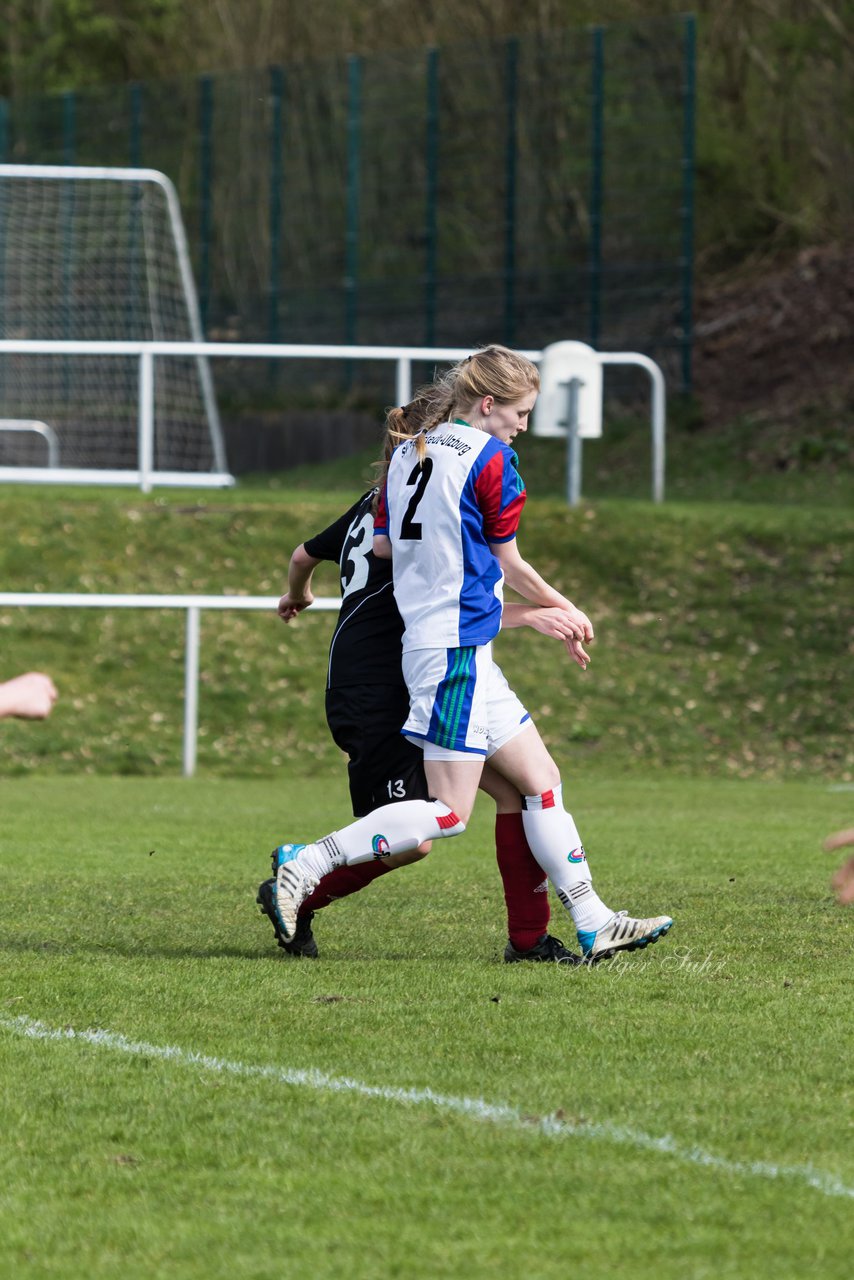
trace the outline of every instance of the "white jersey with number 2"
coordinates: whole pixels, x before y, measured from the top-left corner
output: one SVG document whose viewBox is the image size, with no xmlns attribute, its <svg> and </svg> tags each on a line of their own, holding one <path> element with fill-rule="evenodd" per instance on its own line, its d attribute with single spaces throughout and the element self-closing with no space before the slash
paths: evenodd
<svg viewBox="0 0 854 1280">
<path fill-rule="evenodd" d="M 423 461 L 418 458 L 415 440 L 405 442 L 393 453 L 375 524 L 375 532 L 386 534 L 392 542 L 395 599 L 405 625 L 403 652 L 421 648 L 477 646 L 491 642 L 501 625 L 503 575 L 489 544 L 510 541 L 515 537 L 526 495 L 513 449 L 485 432 L 457 422 L 437 426 L 423 437 L 428 448 Z"/>
</svg>

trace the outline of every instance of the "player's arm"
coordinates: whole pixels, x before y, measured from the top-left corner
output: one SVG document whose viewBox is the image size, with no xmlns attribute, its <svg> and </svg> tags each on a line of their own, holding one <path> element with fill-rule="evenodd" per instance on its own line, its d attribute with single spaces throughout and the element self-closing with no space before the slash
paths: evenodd
<svg viewBox="0 0 854 1280">
<path fill-rule="evenodd" d="M 314 597 L 311 587 L 311 582 L 314 571 L 322 561 L 307 552 L 303 543 L 294 550 L 289 563 L 287 592 L 280 598 L 277 611 L 280 618 L 287 623 L 312 604 Z"/>
<path fill-rule="evenodd" d="M 528 626 L 546 636 L 563 640 L 577 637 L 577 625 L 572 614 L 565 607 L 532 605 L 528 603 L 505 602 L 502 617 L 502 629 L 515 629 Z"/>
<path fill-rule="evenodd" d="M 489 544 L 500 565 L 506 584 L 533 605 L 548 609 L 562 610 L 565 616 L 565 624 L 571 634 L 564 641 L 569 655 L 582 669 L 586 669 L 590 659 L 583 645 L 594 639 L 593 627 L 588 617 L 565 597 L 557 591 L 520 555 L 515 537 Z"/>
<path fill-rule="evenodd" d="M 313 573 L 317 566 L 326 560 L 337 564 L 340 560 L 348 532 L 364 498 L 360 499 L 323 531 L 307 539 L 294 550 L 289 564 L 287 592 L 279 600 L 278 614 L 286 623 L 291 621 L 302 611 L 313 603 L 314 597 L 311 587 Z"/>
<path fill-rule="evenodd" d="M 588 617 L 562 594 L 551 587 L 533 567 L 520 556 L 516 540 L 512 538 L 506 541 L 490 543 L 491 550 L 498 560 L 507 585 L 532 604 L 544 607 L 555 607 L 564 610 L 573 620 L 576 637 L 581 640 L 592 641 L 594 637 L 592 625 Z"/>
<path fill-rule="evenodd" d="M 506 584 L 533 605 L 563 609 L 570 619 L 575 642 L 593 641 L 593 629 L 588 617 L 548 583 L 519 553 L 516 537 L 519 521 L 526 497 L 525 490 L 517 471 L 513 452 L 505 447 L 493 454 L 475 481 L 474 491 L 478 507 L 483 517 L 485 534 L 491 551 L 496 556 Z M 572 657 L 584 667 L 589 659 L 582 651 L 576 653 L 571 649 Z"/>
</svg>

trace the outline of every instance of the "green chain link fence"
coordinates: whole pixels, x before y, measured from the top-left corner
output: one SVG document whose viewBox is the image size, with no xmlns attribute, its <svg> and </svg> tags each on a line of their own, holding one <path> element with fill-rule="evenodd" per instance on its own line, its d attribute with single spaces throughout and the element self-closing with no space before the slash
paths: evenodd
<svg viewBox="0 0 854 1280">
<path fill-rule="evenodd" d="M 480 44 L 297 63 L 255 71 L 100 89 L 0 103 L 0 158 L 19 162 L 130 165 L 162 169 L 178 187 L 192 251 L 205 333 L 236 340 L 464 345 L 494 340 L 532 349 L 562 338 L 576 338 L 604 350 L 640 350 L 662 363 L 672 389 L 691 390 L 695 20 L 685 17 Z M 218 378 L 219 390 L 244 402 L 272 397 L 293 385 L 293 371 L 280 363 L 261 370 L 247 362 Z M 378 369 L 346 367 L 336 374 L 353 392 L 370 388 Z"/>
</svg>

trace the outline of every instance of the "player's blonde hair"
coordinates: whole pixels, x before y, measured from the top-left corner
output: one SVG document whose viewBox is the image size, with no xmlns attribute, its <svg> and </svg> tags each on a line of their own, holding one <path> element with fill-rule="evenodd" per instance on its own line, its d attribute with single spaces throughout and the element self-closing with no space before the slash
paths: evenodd
<svg viewBox="0 0 854 1280">
<path fill-rule="evenodd" d="M 389 408 L 386 412 L 385 430 L 382 456 L 374 465 L 376 476 L 375 482 L 379 490 L 383 486 L 393 452 L 398 445 L 414 437 L 421 438 L 422 433 L 446 419 L 447 402 L 446 392 L 435 383 L 421 386 L 407 405 Z M 374 502 L 374 510 L 378 501 L 378 495 Z"/>
<path fill-rule="evenodd" d="M 412 401 L 405 407 L 388 409 L 386 421 L 384 472 L 395 446 L 415 436 L 418 456 L 424 458 L 426 451 L 425 434 L 435 427 L 467 412 L 484 396 L 492 396 L 498 404 L 510 404 L 532 391 L 539 391 L 540 379 L 537 366 L 525 356 L 504 346 L 493 344 L 479 349 L 438 376 L 433 383 L 419 389 Z"/>
</svg>

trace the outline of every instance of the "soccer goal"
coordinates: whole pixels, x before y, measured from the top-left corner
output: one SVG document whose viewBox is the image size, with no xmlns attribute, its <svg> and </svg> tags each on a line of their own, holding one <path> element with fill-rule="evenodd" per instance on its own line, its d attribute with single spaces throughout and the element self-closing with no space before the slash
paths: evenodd
<svg viewBox="0 0 854 1280">
<path fill-rule="evenodd" d="M 137 344 L 153 342 L 199 342 L 203 341 L 197 298 L 177 196 L 170 179 L 156 170 L 0 164 L 0 480 L 122 484 L 155 484 L 227 485 L 234 482 L 228 472 L 209 362 L 204 354 L 151 354 Z M 48 452 L 37 432 L 21 431 L 21 423 L 46 425 L 55 446 Z"/>
</svg>

